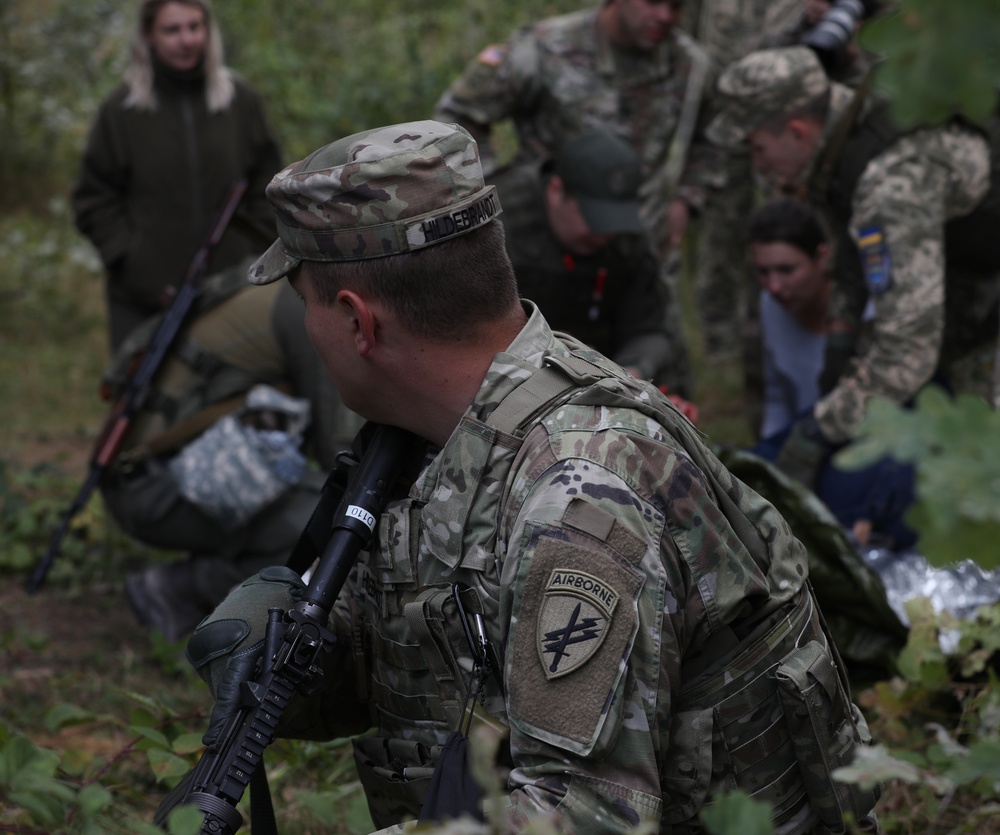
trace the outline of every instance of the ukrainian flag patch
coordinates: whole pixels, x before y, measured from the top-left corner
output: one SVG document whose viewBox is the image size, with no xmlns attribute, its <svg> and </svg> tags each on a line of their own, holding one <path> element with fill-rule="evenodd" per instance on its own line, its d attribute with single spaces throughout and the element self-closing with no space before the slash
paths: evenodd
<svg viewBox="0 0 1000 835">
<path fill-rule="evenodd" d="M 892 278 L 891 257 L 882 228 L 878 226 L 870 226 L 858 230 L 858 246 L 867 285 L 871 294 L 878 295 L 888 290 L 892 285 Z"/>
</svg>

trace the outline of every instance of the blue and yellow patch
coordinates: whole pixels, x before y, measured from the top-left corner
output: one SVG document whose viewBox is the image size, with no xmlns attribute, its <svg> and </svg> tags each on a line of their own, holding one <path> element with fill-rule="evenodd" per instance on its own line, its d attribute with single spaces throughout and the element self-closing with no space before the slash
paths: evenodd
<svg viewBox="0 0 1000 835">
<path fill-rule="evenodd" d="M 891 255 L 882 228 L 878 226 L 870 226 L 858 230 L 858 246 L 867 285 L 871 294 L 878 295 L 887 291 L 892 285 L 892 274 Z"/>
</svg>

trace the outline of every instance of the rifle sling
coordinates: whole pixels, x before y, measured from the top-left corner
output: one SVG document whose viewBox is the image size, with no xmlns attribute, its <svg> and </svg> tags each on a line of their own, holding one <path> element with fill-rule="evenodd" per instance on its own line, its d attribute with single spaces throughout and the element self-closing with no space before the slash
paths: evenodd
<svg viewBox="0 0 1000 835">
<path fill-rule="evenodd" d="M 338 466 L 329 473 L 316 506 L 286 562 L 287 566 L 301 575 L 322 555 L 331 536 L 334 517 L 346 489 L 347 473 L 338 460 Z"/>
<path fill-rule="evenodd" d="M 822 206 L 837 163 L 845 144 L 861 113 L 872 86 L 873 71 L 869 70 L 856 89 L 850 104 L 833 131 L 817 162 L 815 172 L 808 185 L 809 198 Z"/>
<path fill-rule="evenodd" d="M 250 795 L 250 814 L 251 832 L 255 835 L 278 835 L 275 813 L 267 776 L 263 761 L 263 754 L 261 760 L 251 774 L 249 783 Z"/>
</svg>

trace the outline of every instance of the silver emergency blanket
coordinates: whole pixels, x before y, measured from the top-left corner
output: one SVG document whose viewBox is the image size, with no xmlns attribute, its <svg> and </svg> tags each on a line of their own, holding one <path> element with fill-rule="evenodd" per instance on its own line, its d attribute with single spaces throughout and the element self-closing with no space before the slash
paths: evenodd
<svg viewBox="0 0 1000 835">
<path fill-rule="evenodd" d="M 962 620 L 974 617 L 979 607 L 1000 602 L 1000 570 L 985 571 L 971 560 L 964 560 L 946 568 L 933 568 L 922 555 L 912 552 L 897 552 L 883 547 L 860 547 L 861 554 L 878 574 L 883 582 L 890 605 L 904 624 L 910 626 L 904 603 L 919 596 L 928 598 L 936 613 L 947 612 Z"/>
<path fill-rule="evenodd" d="M 301 481 L 307 470 L 307 462 L 299 448 L 310 419 L 310 404 L 308 400 L 291 397 L 269 386 L 257 385 L 248 392 L 245 405 L 236 412 L 222 417 L 181 451 L 168 464 L 182 495 L 228 531 L 237 530 L 262 509 L 274 501 L 291 486 Z M 271 420 L 279 419 L 282 429 L 260 428 L 254 425 L 254 415 L 267 414 Z"/>
</svg>

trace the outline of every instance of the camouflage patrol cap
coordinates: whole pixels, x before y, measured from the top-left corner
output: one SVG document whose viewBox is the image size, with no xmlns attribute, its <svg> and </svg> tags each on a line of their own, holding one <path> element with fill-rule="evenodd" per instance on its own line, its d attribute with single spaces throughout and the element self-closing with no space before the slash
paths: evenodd
<svg viewBox="0 0 1000 835">
<path fill-rule="evenodd" d="M 628 143 L 609 132 L 599 130 L 581 134 L 568 141 L 559 150 L 554 165 L 554 172 L 563 182 L 567 192 L 578 202 L 582 215 L 591 231 L 600 235 L 637 234 L 644 228 L 639 215 L 638 195 L 641 178 L 640 158 Z"/>
<path fill-rule="evenodd" d="M 716 88 L 719 113 L 708 126 L 707 133 L 709 139 L 716 144 L 730 147 L 739 145 L 753 130 L 813 102 L 829 89 L 830 83 L 815 53 L 807 47 L 795 46 L 756 51 L 731 65 L 721 75 Z"/>
<path fill-rule="evenodd" d="M 279 238 L 249 270 L 250 283 L 266 284 L 284 277 L 302 261 L 355 261 L 414 251 L 471 231 L 501 214 L 494 186 L 485 186 L 477 144 L 462 127 L 425 120 L 372 129 L 335 141 L 278 173 L 265 190 L 276 214 Z"/>
</svg>

